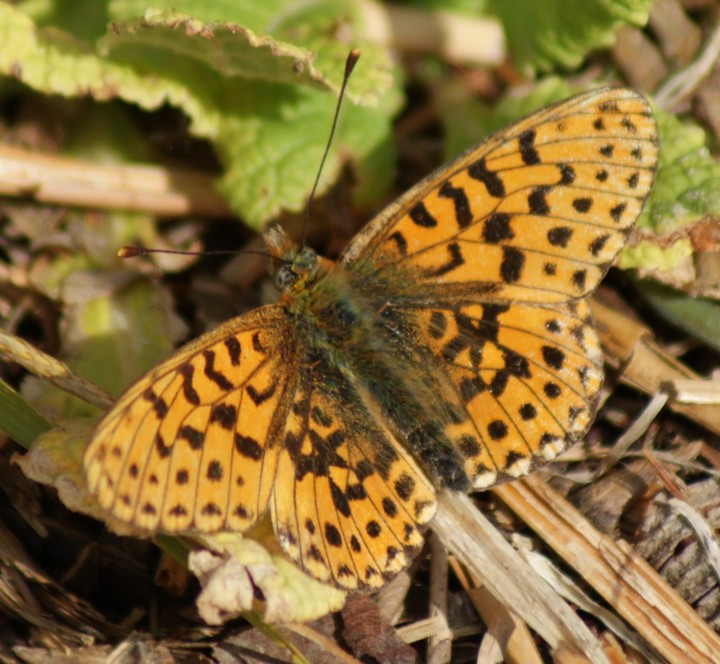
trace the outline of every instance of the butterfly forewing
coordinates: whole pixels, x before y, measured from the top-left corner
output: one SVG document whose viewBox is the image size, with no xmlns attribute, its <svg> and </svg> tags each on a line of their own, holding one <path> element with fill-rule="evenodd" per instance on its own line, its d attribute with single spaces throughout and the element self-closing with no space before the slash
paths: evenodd
<svg viewBox="0 0 720 664">
<path fill-rule="evenodd" d="M 88 485 L 102 506 L 116 518 L 143 529 L 170 532 L 212 532 L 222 530 L 246 530 L 265 510 L 273 483 L 278 455 L 279 430 L 284 426 L 288 401 L 287 394 L 296 377 L 295 340 L 289 338 L 285 312 L 279 306 L 264 307 L 231 321 L 193 342 L 151 371 L 126 392 L 98 426 L 84 456 Z"/>
<path fill-rule="evenodd" d="M 379 271 L 397 266 L 437 297 L 480 296 L 486 300 L 552 303 L 585 296 L 596 287 L 624 242 L 627 230 L 633 225 L 652 186 L 658 153 L 655 123 L 646 100 L 630 90 L 605 89 L 582 95 L 539 112 L 508 127 L 430 176 L 389 207 L 355 237 L 340 261 L 351 271 L 356 262 L 370 262 Z"/>
</svg>

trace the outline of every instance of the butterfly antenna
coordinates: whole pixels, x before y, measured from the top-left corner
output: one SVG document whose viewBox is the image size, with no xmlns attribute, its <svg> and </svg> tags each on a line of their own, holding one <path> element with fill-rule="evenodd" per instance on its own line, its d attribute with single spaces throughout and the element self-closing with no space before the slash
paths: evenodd
<svg viewBox="0 0 720 664">
<path fill-rule="evenodd" d="M 119 248 L 116 255 L 123 259 L 144 256 L 151 254 L 167 254 L 193 256 L 224 255 L 230 255 L 237 256 L 239 252 L 227 250 L 201 251 L 194 251 L 148 248 L 134 246 L 124 246 Z M 246 249 L 240 253 L 260 255 L 264 257 L 268 257 L 268 252 Z"/>
<path fill-rule="evenodd" d="M 315 196 L 320 177 L 335 133 L 341 107 L 348 81 L 357 62 L 360 56 L 360 49 L 353 49 L 347 56 L 343 78 L 336 106 L 329 136 L 316 176 L 311 192 L 306 205 L 303 223 L 303 231 L 302 235 L 304 244 L 308 224 L 310 215 L 310 208 Z"/>
</svg>

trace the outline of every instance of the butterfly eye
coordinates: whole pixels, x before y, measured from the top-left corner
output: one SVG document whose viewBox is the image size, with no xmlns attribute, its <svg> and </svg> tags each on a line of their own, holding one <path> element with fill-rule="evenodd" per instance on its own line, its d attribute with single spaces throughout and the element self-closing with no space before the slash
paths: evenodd
<svg viewBox="0 0 720 664">
<path fill-rule="evenodd" d="M 282 292 L 286 291 L 298 278 L 298 276 L 289 265 L 281 265 L 276 270 L 273 277 L 274 284 L 277 289 Z"/>
</svg>

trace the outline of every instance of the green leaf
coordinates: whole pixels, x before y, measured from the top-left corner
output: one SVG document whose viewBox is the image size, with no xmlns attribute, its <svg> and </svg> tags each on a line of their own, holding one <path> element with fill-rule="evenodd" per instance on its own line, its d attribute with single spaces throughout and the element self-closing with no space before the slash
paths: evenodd
<svg viewBox="0 0 720 664">
<path fill-rule="evenodd" d="M 638 282 L 638 288 L 645 298 L 664 318 L 703 342 L 720 351 L 720 304 L 708 299 L 692 297 L 680 291 L 655 283 L 644 280 Z"/>
<path fill-rule="evenodd" d="M 223 100 L 225 79 L 237 77 L 331 89 L 327 79 L 314 67 L 312 53 L 308 50 L 233 24 L 203 22 L 187 15 L 169 11 L 148 10 L 143 18 L 116 25 L 99 43 L 100 50 L 114 61 L 132 65 L 135 70 L 179 82 L 198 95 L 219 101 Z"/>
<path fill-rule="evenodd" d="M 115 395 L 119 394 L 143 372 L 172 351 L 178 341 L 186 336 L 186 328 L 174 312 L 172 299 L 166 286 L 135 274 L 129 264 L 120 262 L 115 256 L 118 246 L 141 237 L 148 245 L 157 246 L 155 231 L 146 216 L 118 213 L 105 215 L 103 223 L 89 224 L 85 218 L 76 219 L 71 211 L 66 218 L 66 231 L 79 247 L 87 247 L 86 252 L 79 251 L 58 255 L 49 260 L 39 261 L 30 277 L 35 289 L 63 303 L 62 344 L 58 354 L 71 369 Z M 21 394 L 44 413 L 51 413 L 55 419 L 98 415 L 96 408 L 37 377 L 29 376 L 23 382 Z"/>
<path fill-rule="evenodd" d="M 529 77 L 539 71 L 548 71 L 558 66 L 569 69 L 577 68 L 591 50 L 613 45 L 615 30 L 624 25 L 645 25 L 652 0 L 587 0 L 581 3 L 569 3 L 565 0 L 489 0 L 489 11 L 497 15 L 504 24 L 513 61 Z"/>
<path fill-rule="evenodd" d="M 643 227 L 658 233 L 670 233 L 690 224 L 706 215 L 720 217 L 720 168 L 706 146 L 706 137 L 703 129 L 692 121 L 682 121 L 667 113 L 657 110 L 655 114 L 658 125 L 661 148 L 660 163 L 648 216 L 644 220 Z"/>
<path fill-rule="evenodd" d="M 85 377 L 114 395 L 118 395 L 145 371 L 171 352 L 185 329 L 172 309 L 172 303 L 164 287 L 139 280 L 127 285 L 129 274 L 120 277 L 120 281 L 116 283 L 113 275 L 78 271 L 74 270 L 71 279 L 63 279 L 62 291 L 66 293 L 89 291 L 86 298 L 76 296 L 66 310 L 63 328 L 65 333 L 63 352 L 65 361 L 78 374 Z M 22 395 L 44 412 L 53 412 L 56 417 L 67 418 L 98 416 L 96 408 L 77 398 L 67 394 L 35 377 L 28 377 L 23 384 Z M 63 265 L 57 264 L 54 270 L 64 271 Z"/>
<path fill-rule="evenodd" d="M 336 101 L 332 96 L 319 94 L 302 88 L 257 83 L 245 85 L 243 98 L 237 100 L 236 113 L 223 119 L 218 146 L 222 159 L 228 166 L 219 186 L 233 207 L 243 209 L 244 218 L 253 226 L 258 226 L 263 220 L 274 217 L 283 209 L 298 211 L 302 209 L 317 172 L 327 140 Z M 339 153 L 352 154 L 358 166 L 361 196 L 370 190 L 376 199 L 387 185 L 393 162 L 393 152 L 390 142 L 392 117 L 400 102 L 399 94 L 387 94 L 377 110 L 348 105 L 343 108 L 337 134 L 321 177 L 318 192 L 322 192 L 336 177 L 341 164 Z M 238 108 L 241 102 L 247 103 L 245 109 Z"/>
<path fill-rule="evenodd" d="M 24 14 L 5 3 L 0 3 L 0 37 L 4 44 L 0 52 L 0 72 L 16 79 L 40 93 L 82 98 L 90 96 L 99 101 L 120 98 L 137 104 L 146 109 L 155 109 L 168 102 L 183 108 L 195 120 L 198 127 L 208 132 L 213 128 L 213 117 L 203 113 L 206 109 L 187 90 L 171 81 L 160 82 L 156 77 L 140 75 L 130 67 L 112 62 L 93 53 L 87 45 L 58 30 L 41 30 Z"/>
<path fill-rule="evenodd" d="M 655 109 L 661 147 L 659 167 L 651 196 L 638 222 L 641 238 L 634 246 L 626 248 L 621 257 L 621 267 L 630 268 L 636 267 L 664 272 L 674 269 L 683 260 L 693 255 L 694 249 L 690 236 L 692 226 L 707 219 L 720 217 L 720 168 L 706 146 L 706 138 L 704 130 L 692 121 L 678 120 L 675 116 Z"/>
<path fill-rule="evenodd" d="M 82 346 L 82 355 L 73 352 L 69 365 L 80 374 L 87 377 L 114 395 L 120 394 L 130 383 L 174 349 L 179 330 L 184 330 L 184 326 L 180 326 L 172 310 L 172 302 L 165 290 L 144 280 L 125 288 L 88 300 L 75 312 L 74 319 L 75 329 L 69 331 Z"/>
<path fill-rule="evenodd" d="M 155 10 L 166 10 L 191 15 L 196 19 L 207 23 L 214 22 L 221 23 L 230 22 L 235 23 L 251 30 L 270 33 L 279 16 L 286 14 L 296 4 L 298 0 L 264 0 L 260 3 L 256 0 L 214 0 L 210 2 L 203 0 L 153 0 L 150 6 Z M 143 16 L 150 5 L 146 0 L 109 0 L 108 5 L 108 13 L 113 20 L 123 22 Z"/>
<path fill-rule="evenodd" d="M 327 138 L 336 99 L 329 92 L 339 90 L 347 47 L 337 40 L 327 40 L 327 31 L 333 24 L 333 7 L 339 7 L 337 0 L 323 0 L 290 14 L 298 21 L 291 24 L 287 14 L 275 17 L 274 31 L 289 38 L 300 36 L 316 51 L 230 23 L 207 23 L 172 11 L 147 10 L 143 19 L 135 18 L 114 24 L 112 31 L 98 40 L 100 54 L 66 34 L 39 30 L 26 15 L 0 3 L 0 31 L 9 47 L 0 51 L 0 70 L 42 93 L 93 97 L 100 100 L 119 98 L 150 110 L 168 102 L 189 115 L 191 132 L 213 141 L 227 170 L 220 183 L 237 213 L 256 229 L 283 209 L 300 210 L 310 190 Z M 400 104 L 399 88 L 393 77 L 390 58 L 384 49 L 368 45 L 348 87 L 348 98 L 373 109 L 355 111 L 348 102 L 343 113 L 366 129 L 363 139 L 349 124 L 341 125 L 319 193 L 337 173 L 341 154 L 356 163 L 362 197 L 381 196 L 380 175 L 391 173 L 390 121 Z M 114 15 L 127 16 L 140 8 L 119 2 L 112 5 Z M 226 4 L 227 15 L 242 18 Z M 343 15 L 351 25 L 353 14 L 348 10 Z M 276 2 L 277 12 L 286 6 Z M 194 7 L 189 1 L 179 6 Z"/>
<path fill-rule="evenodd" d="M 439 10 L 471 14 L 485 14 L 488 3 L 488 0 L 414 0 L 412 4 L 419 9 L 426 9 L 434 11 Z"/>
<path fill-rule="evenodd" d="M 87 41 L 93 41 L 105 33 L 109 19 L 107 11 L 106 2 L 95 0 L 63 0 L 43 1 L 25 0 L 15 4 L 16 9 L 27 14 L 39 28 L 49 27 L 64 32 L 80 40 Z"/>
</svg>

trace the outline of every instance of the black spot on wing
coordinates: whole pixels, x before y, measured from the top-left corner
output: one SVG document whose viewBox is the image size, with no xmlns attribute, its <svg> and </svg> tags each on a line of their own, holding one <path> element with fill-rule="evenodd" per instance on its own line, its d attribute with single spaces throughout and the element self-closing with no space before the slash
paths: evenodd
<svg viewBox="0 0 720 664">
<path fill-rule="evenodd" d="M 543 346 L 541 350 L 544 361 L 548 366 L 558 371 L 562 369 L 566 359 L 565 355 L 562 350 L 554 346 Z"/>
<path fill-rule="evenodd" d="M 534 142 L 536 137 L 536 133 L 534 129 L 530 129 L 521 133 L 518 138 L 519 148 L 521 158 L 526 165 L 535 165 L 540 163 L 540 157 L 535 147 Z"/>
<path fill-rule="evenodd" d="M 549 398 L 554 400 L 559 397 L 561 393 L 561 389 L 557 383 L 551 381 L 547 381 L 543 387 L 543 391 L 545 395 Z"/>
<path fill-rule="evenodd" d="M 393 518 L 397 515 L 398 511 L 396 503 L 389 497 L 385 497 L 382 501 L 383 510 L 388 517 Z"/>
<path fill-rule="evenodd" d="M 204 433 L 189 425 L 183 425 L 178 431 L 178 438 L 186 441 L 192 450 L 198 450 L 203 447 L 205 439 Z"/>
<path fill-rule="evenodd" d="M 483 223 L 482 240 L 488 243 L 495 244 L 505 240 L 509 240 L 515 237 L 510 225 L 511 216 L 505 213 L 494 213 Z"/>
<path fill-rule="evenodd" d="M 519 353 L 508 349 L 504 349 L 503 354 L 506 372 L 514 376 L 525 379 L 530 378 L 532 376 L 528 359 Z"/>
<path fill-rule="evenodd" d="M 267 355 L 267 350 L 262 344 L 259 333 L 255 332 L 251 338 L 253 348 L 255 351 L 264 355 Z"/>
<path fill-rule="evenodd" d="M 328 544 L 333 547 L 338 548 L 342 545 L 343 541 L 342 537 L 337 527 L 330 523 L 326 523 L 324 529 L 325 539 Z"/>
<path fill-rule="evenodd" d="M 501 178 L 495 172 L 488 170 L 484 157 L 470 165 L 467 171 L 470 177 L 483 183 L 490 195 L 497 198 L 503 198 L 506 194 L 506 190 Z"/>
<path fill-rule="evenodd" d="M 503 440 L 508 434 L 508 428 L 505 422 L 501 420 L 495 420 L 490 422 L 488 426 L 488 433 L 491 439 L 495 441 Z"/>
<path fill-rule="evenodd" d="M 234 437 L 235 449 L 239 454 L 247 458 L 257 461 L 262 457 L 262 449 L 260 445 L 256 440 L 249 436 L 242 435 L 237 432 L 236 431 Z"/>
<path fill-rule="evenodd" d="M 528 197 L 528 203 L 529 209 L 532 214 L 544 216 L 550 214 L 550 208 L 546 199 L 546 195 L 550 188 L 545 186 L 534 187 Z"/>
<path fill-rule="evenodd" d="M 500 269 L 500 276 L 504 283 L 515 283 L 520 279 L 525 263 L 525 256 L 524 252 L 513 247 L 503 246 L 502 259 Z"/>
<path fill-rule="evenodd" d="M 219 506 L 212 502 L 207 502 L 201 509 L 201 514 L 204 516 L 221 516 L 222 512 Z"/>
<path fill-rule="evenodd" d="M 438 190 L 438 196 L 444 198 L 448 198 L 452 200 L 454 205 L 456 222 L 460 228 L 465 228 L 471 223 L 472 219 L 470 204 L 465 191 L 462 187 L 454 187 L 449 181 L 445 181 Z"/>
<path fill-rule="evenodd" d="M 586 197 L 581 197 L 573 200 L 572 205 L 576 212 L 583 214 L 589 212 L 592 207 L 593 202 L 592 198 Z"/>
<path fill-rule="evenodd" d="M 589 248 L 591 254 L 596 258 L 603 249 L 610 238 L 610 234 L 604 234 L 597 237 L 590 243 Z"/>
<path fill-rule="evenodd" d="M 223 429 L 228 431 L 234 429 L 237 419 L 237 408 L 233 405 L 224 403 L 220 403 L 213 406 L 210 413 L 210 422 L 219 424 Z"/>
<path fill-rule="evenodd" d="M 587 274 L 586 270 L 580 269 L 574 272 L 572 276 L 572 281 L 573 285 L 578 291 L 582 291 L 585 289 Z"/>
<path fill-rule="evenodd" d="M 340 514 L 347 518 L 350 516 L 351 512 L 348 500 L 345 494 L 335 482 L 331 479 L 329 479 L 329 483 L 330 487 L 332 500 L 335 507 Z"/>
<path fill-rule="evenodd" d="M 205 360 L 205 366 L 204 373 L 207 378 L 217 385 L 218 388 L 224 391 L 229 391 L 233 389 L 233 385 L 222 372 L 215 369 L 214 365 L 216 357 L 215 351 L 206 350 L 202 353 Z"/>
<path fill-rule="evenodd" d="M 379 523 L 374 520 L 370 520 L 366 525 L 366 532 L 370 537 L 374 539 L 378 537 L 381 533 L 382 529 Z"/>
<path fill-rule="evenodd" d="M 430 213 L 424 203 L 421 201 L 417 203 L 409 210 L 408 214 L 411 220 L 419 227 L 430 228 L 436 227 L 438 222 Z"/>
<path fill-rule="evenodd" d="M 155 448 L 160 458 L 165 458 L 169 455 L 172 450 L 173 444 L 166 445 L 162 436 L 158 433 L 155 437 Z"/>
<path fill-rule="evenodd" d="M 394 231 L 388 238 L 390 240 L 394 242 L 399 253 L 403 257 L 407 257 L 407 241 L 402 233 L 398 231 Z"/>
<path fill-rule="evenodd" d="M 505 458 L 505 462 L 503 470 L 505 470 L 512 467 L 514 464 L 527 458 L 526 456 L 522 454 L 515 451 L 510 451 Z"/>
<path fill-rule="evenodd" d="M 241 346 L 239 341 L 234 335 L 225 339 L 224 342 L 232 365 L 237 367 L 240 362 L 241 350 Z"/>
<path fill-rule="evenodd" d="M 212 460 L 208 465 L 207 469 L 206 474 L 207 479 L 212 482 L 218 482 L 222 480 L 223 474 L 223 468 L 221 463 L 216 460 Z"/>
<path fill-rule="evenodd" d="M 184 363 L 178 367 L 178 372 L 181 376 L 183 380 L 183 393 L 185 397 L 190 404 L 195 406 L 199 405 L 200 401 L 199 395 L 193 386 L 194 367 L 188 363 Z"/>
<path fill-rule="evenodd" d="M 573 234 L 573 230 L 568 227 L 552 227 L 547 233 L 547 237 L 548 241 L 551 245 L 563 248 L 567 247 L 569 241 Z"/>
<path fill-rule="evenodd" d="M 621 121 L 621 126 L 625 129 L 630 133 L 637 133 L 637 127 L 628 116 L 624 116 Z"/>
<path fill-rule="evenodd" d="M 561 175 L 561 179 L 559 184 L 564 185 L 568 185 L 573 183 L 576 177 L 575 170 L 570 166 L 566 164 L 559 164 L 558 166 L 560 170 Z"/>
<path fill-rule="evenodd" d="M 526 421 L 529 421 L 537 417 L 537 410 L 533 404 L 529 403 L 525 403 L 520 407 L 518 412 L 521 418 Z"/>
<path fill-rule="evenodd" d="M 166 415 L 168 411 L 168 406 L 164 399 L 155 393 L 151 386 L 143 394 L 143 399 L 152 404 L 153 410 L 158 416 L 158 418 L 163 419 Z"/>
<path fill-rule="evenodd" d="M 451 272 L 465 263 L 460 247 L 457 243 L 453 242 L 447 245 L 448 258 L 446 263 L 431 271 L 432 276 L 442 276 Z"/>
<path fill-rule="evenodd" d="M 610 210 L 610 214 L 612 218 L 616 223 L 620 223 L 623 214 L 626 208 L 626 203 L 622 203 L 617 205 Z"/>
<path fill-rule="evenodd" d="M 616 100 L 609 99 L 598 104 L 598 110 L 602 113 L 615 113 L 619 112 L 619 108 Z"/>
<path fill-rule="evenodd" d="M 277 386 L 276 382 L 274 380 L 268 387 L 261 391 L 257 391 L 253 385 L 248 385 L 246 388 L 246 392 L 250 398 L 256 405 L 260 405 L 272 397 L 275 393 Z"/>
<path fill-rule="evenodd" d="M 403 501 L 409 500 L 415 489 L 415 482 L 412 477 L 405 473 L 403 473 L 395 482 L 394 487 L 397 494 Z"/>
</svg>

